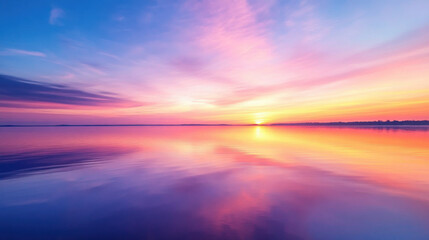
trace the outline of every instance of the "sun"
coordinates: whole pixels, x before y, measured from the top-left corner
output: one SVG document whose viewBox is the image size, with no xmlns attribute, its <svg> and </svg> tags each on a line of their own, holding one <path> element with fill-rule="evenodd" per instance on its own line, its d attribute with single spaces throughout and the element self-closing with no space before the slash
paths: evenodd
<svg viewBox="0 0 429 240">
<path fill-rule="evenodd" d="M 261 120 L 255 120 L 255 122 L 254 120 L 255 124 L 259 125 L 263 123 L 265 121 Z"/>
<path fill-rule="evenodd" d="M 252 117 L 254 124 L 258 125 L 262 125 L 262 124 L 266 123 L 267 117 L 268 119 L 267 113 L 263 112 L 259 112 L 251 114 L 253 115 Z"/>
</svg>

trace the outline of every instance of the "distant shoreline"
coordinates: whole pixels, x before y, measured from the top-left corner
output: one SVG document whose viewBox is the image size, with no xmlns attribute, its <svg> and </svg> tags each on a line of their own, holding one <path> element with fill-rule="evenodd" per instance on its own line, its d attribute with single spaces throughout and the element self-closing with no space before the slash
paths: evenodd
<svg viewBox="0 0 429 240">
<path fill-rule="evenodd" d="M 389 121 L 364 121 L 342 122 L 315 122 L 293 123 L 274 123 L 269 125 L 274 126 L 285 126 L 287 125 L 292 126 L 420 126 L 429 125 L 429 120 L 412 120 L 396 121 L 398 120 L 391 121 L 387 120 Z"/>
<path fill-rule="evenodd" d="M 167 126 L 342 126 L 365 127 L 410 127 L 429 126 L 429 120 L 423 120 L 419 121 L 411 120 L 407 120 L 405 121 L 376 121 L 342 122 L 314 122 L 292 123 L 283 123 L 261 124 L 56 124 L 58 125 L 52 124 L 47 125 L 37 124 L 26 125 L 14 124 L 10 124 L 0 125 L 0 127 L 114 127 L 139 126 L 144 127 Z"/>
</svg>

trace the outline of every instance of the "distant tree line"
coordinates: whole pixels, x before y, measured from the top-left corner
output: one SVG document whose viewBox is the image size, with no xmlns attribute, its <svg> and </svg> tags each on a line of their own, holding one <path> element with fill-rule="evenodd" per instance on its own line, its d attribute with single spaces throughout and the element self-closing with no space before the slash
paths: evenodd
<svg viewBox="0 0 429 240">
<path fill-rule="evenodd" d="M 360 125 L 365 126 L 372 125 L 370 126 L 377 125 L 429 125 L 429 120 L 409 120 L 399 121 L 395 120 L 391 121 L 390 120 L 384 121 L 379 120 L 377 121 L 364 121 L 342 122 L 314 122 L 292 123 L 274 123 L 269 125 L 302 125 L 309 126 L 316 125 L 314 126 L 321 125 L 326 126 L 333 125 L 331 126 L 351 125 Z"/>
</svg>

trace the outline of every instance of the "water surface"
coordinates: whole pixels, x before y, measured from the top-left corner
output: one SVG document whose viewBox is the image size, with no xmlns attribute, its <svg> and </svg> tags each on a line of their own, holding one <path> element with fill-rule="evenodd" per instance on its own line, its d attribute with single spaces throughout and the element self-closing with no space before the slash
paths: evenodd
<svg viewBox="0 0 429 240">
<path fill-rule="evenodd" d="M 276 239 L 384 239 L 429 240 L 429 133 L 428 128 L 354 128 L 314 127 L 262 127 L 68 127 L 0 128 L 0 239 Z"/>
</svg>

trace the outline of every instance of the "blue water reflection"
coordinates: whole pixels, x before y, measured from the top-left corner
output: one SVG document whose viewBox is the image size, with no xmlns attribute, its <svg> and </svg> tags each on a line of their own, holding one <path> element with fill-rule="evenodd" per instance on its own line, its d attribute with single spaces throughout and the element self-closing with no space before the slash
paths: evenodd
<svg viewBox="0 0 429 240">
<path fill-rule="evenodd" d="M 259 239 L 429 239 L 429 131 L 409 130 L 288 127 L 90 127 L 58 128 L 1 128 L 2 140 L 0 152 L 0 239 Z"/>
</svg>

